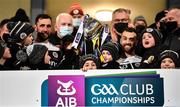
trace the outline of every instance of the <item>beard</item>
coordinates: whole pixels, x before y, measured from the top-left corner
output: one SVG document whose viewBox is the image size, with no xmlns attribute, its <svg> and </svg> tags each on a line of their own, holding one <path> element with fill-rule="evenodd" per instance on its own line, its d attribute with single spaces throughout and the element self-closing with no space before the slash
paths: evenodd
<svg viewBox="0 0 180 107">
<path fill-rule="evenodd" d="M 124 52 L 130 54 L 132 54 L 134 51 L 135 46 L 133 46 L 126 44 L 127 45 L 123 45 L 123 47 L 122 47 Z"/>
<path fill-rule="evenodd" d="M 49 37 L 49 34 L 44 32 L 38 32 L 37 35 L 37 40 L 38 42 L 42 42 L 46 41 Z"/>
</svg>

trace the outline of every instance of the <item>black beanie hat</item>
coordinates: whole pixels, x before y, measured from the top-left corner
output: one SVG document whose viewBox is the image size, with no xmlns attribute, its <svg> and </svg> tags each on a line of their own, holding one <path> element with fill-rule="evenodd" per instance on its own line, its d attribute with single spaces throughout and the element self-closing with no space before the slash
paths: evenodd
<svg viewBox="0 0 180 107">
<path fill-rule="evenodd" d="M 32 26 L 28 23 L 22 22 L 18 21 L 20 22 L 9 22 L 7 25 L 8 31 L 9 29 L 10 36 L 12 40 L 12 42 L 16 42 L 19 43 L 25 39 L 28 35 L 34 32 L 34 30 Z"/>
<path fill-rule="evenodd" d="M 5 50 L 5 47 L 0 44 L 0 58 L 2 58 Z"/>
<path fill-rule="evenodd" d="M 172 50 L 164 50 L 160 55 L 160 61 L 161 61 L 166 58 L 171 58 L 175 64 L 177 68 L 178 64 L 179 56 L 180 55 L 176 52 Z"/>
<path fill-rule="evenodd" d="M 141 34 L 141 41 L 144 33 L 148 33 L 152 34 L 153 38 L 154 36 L 155 44 L 156 46 L 160 44 L 161 44 L 161 39 L 162 41 L 163 36 L 159 31 L 153 28 L 147 28 L 143 30 Z"/>
<path fill-rule="evenodd" d="M 63 37 L 62 40 L 62 45 L 63 47 L 67 47 L 70 43 L 73 43 L 74 37 L 71 35 L 67 35 Z"/>
<path fill-rule="evenodd" d="M 35 45 L 31 45 L 27 46 L 27 47 L 26 51 L 29 59 L 30 64 L 37 64 L 41 62 L 42 61 L 44 61 L 44 57 L 46 53 L 48 50 L 49 49 L 45 46 L 43 45 L 33 44 Z"/>
<path fill-rule="evenodd" d="M 110 42 L 105 43 L 107 44 L 102 45 L 101 49 L 101 53 L 103 50 L 106 50 L 110 52 L 113 58 L 113 60 L 115 60 L 119 59 L 120 55 L 119 54 L 119 49 L 117 44 Z"/>
<path fill-rule="evenodd" d="M 83 68 L 84 63 L 88 60 L 93 60 L 96 64 L 97 68 L 101 67 L 100 66 L 100 61 L 99 60 L 95 55 L 91 54 L 86 54 L 88 55 L 82 55 L 84 56 L 80 57 L 79 62 L 79 67 L 82 68 Z"/>
</svg>

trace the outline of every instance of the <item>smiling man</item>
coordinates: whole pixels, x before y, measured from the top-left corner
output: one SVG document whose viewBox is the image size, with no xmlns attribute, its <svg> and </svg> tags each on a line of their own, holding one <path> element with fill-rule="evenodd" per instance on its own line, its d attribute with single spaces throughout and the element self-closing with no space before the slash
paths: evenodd
<svg viewBox="0 0 180 107">
<path fill-rule="evenodd" d="M 35 41 L 36 42 L 46 42 L 44 43 L 48 42 L 49 35 L 52 33 L 52 21 L 51 17 L 47 14 L 40 14 L 36 17 L 35 24 L 35 30 L 37 33 L 37 37 Z"/>
<path fill-rule="evenodd" d="M 118 58 L 117 62 L 120 64 L 119 68 L 122 69 L 131 69 L 138 68 L 140 66 L 141 58 L 141 57 L 136 55 L 135 52 L 135 47 L 137 43 L 137 36 L 136 32 L 134 28 L 126 28 L 122 33 L 120 40 L 121 50 L 122 48 L 122 53 L 120 53 L 121 55 L 119 56 L 121 56 L 119 60 Z"/>
<path fill-rule="evenodd" d="M 37 34 L 37 38 L 35 40 L 34 44 L 37 44 L 46 46 L 48 49 L 48 53 L 51 58 L 50 65 L 49 69 L 50 68 L 53 69 L 57 69 L 58 65 L 58 63 L 61 61 L 59 60 L 61 57 L 61 52 L 59 47 L 57 47 L 50 42 L 49 39 L 51 35 L 52 37 L 52 18 L 47 14 L 40 14 L 36 17 L 35 24 L 35 30 Z"/>
</svg>

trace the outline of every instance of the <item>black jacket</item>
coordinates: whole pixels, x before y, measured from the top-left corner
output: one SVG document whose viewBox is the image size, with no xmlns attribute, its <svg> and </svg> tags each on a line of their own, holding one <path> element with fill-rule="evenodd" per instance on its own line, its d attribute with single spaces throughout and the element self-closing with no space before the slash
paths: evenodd
<svg viewBox="0 0 180 107">
<path fill-rule="evenodd" d="M 111 61 L 107 63 L 102 63 L 101 65 L 101 69 L 119 69 L 119 63 L 113 60 L 114 61 Z"/>
<path fill-rule="evenodd" d="M 6 70 L 12 70 L 10 68 L 3 65 L 0 65 L 0 69 L 1 71 Z"/>
<path fill-rule="evenodd" d="M 58 67 L 58 69 L 63 69 L 61 70 L 66 69 L 79 69 L 79 57 L 76 53 L 73 48 L 69 50 L 63 50 L 63 55 Z"/>
<path fill-rule="evenodd" d="M 164 43 L 164 45 L 170 46 L 169 47 L 170 49 L 175 51 L 180 50 L 180 28 L 178 29 L 169 35 L 166 39 Z"/>
<path fill-rule="evenodd" d="M 169 49 L 169 47 L 164 45 L 159 45 L 161 46 L 158 46 L 147 49 L 146 50 L 142 58 L 141 65 L 140 63 L 140 68 L 146 68 L 144 69 L 148 68 L 146 69 L 151 68 L 159 68 L 158 62 L 159 56 L 160 58 L 160 53 L 167 49 Z"/>
<path fill-rule="evenodd" d="M 10 52 L 12 56 L 9 60 L 8 58 L 6 62 L 5 61 L 5 66 L 9 67 L 11 70 L 20 70 L 21 67 L 26 65 L 26 62 L 20 62 L 22 61 L 18 60 L 18 56 L 17 53 L 22 50 L 24 49 L 18 44 L 14 43 L 11 44 L 8 44 L 9 49 L 10 47 Z"/>
</svg>

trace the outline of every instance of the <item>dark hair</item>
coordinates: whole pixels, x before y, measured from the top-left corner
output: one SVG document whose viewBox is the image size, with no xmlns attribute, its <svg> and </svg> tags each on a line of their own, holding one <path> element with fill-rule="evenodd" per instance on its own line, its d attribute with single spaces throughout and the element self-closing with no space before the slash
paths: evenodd
<svg viewBox="0 0 180 107">
<path fill-rule="evenodd" d="M 6 24 L 11 21 L 9 20 L 11 19 L 3 19 L 0 23 L 0 28 L 1 28 Z"/>
<path fill-rule="evenodd" d="M 47 14 L 41 14 L 37 15 L 37 16 L 35 20 L 35 24 L 37 24 L 38 20 L 41 19 L 50 19 L 52 22 L 52 18 Z"/>
<path fill-rule="evenodd" d="M 163 10 L 163 11 L 157 13 L 155 17 L 155 21 L 156 23 L 160 21 L 162 18 L 166 16 L 167 11 Z"/>
<path fill-rule="evenodd" d="M 137 36 L 137 33 L 135 29 L 131 27 L 127 27 L 129 28 L 125 28 L 123 32 L 125 31 L 129 32 L 133 32 L 136 33 Z"/>
<path fill-rule="evenodd" d="M 83 66 L 87 60 L 91 60 L 94 61 L 94 62 L 96 65 L 98 69 L 100 66 L 100 61 L 98 57 L 97 57 L 93 54 L 86 54 L 88 55 L 84 55 L 80 57 L 79 62 L 79 67 L 82 68 L 83 68 Z"/>
<path fill-rule="evenodd" d="M 15 16 L 10 19 L 12 22 L 19 22 L 17 21 L 26 22 L 30 22 L 30 20 L 28 16 L 27 15 L 25 10 L 21 8 L 19 8 L 16 12 Z"/>
</svg>

